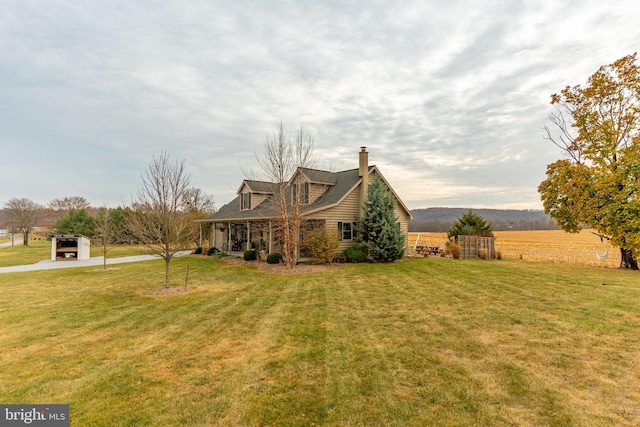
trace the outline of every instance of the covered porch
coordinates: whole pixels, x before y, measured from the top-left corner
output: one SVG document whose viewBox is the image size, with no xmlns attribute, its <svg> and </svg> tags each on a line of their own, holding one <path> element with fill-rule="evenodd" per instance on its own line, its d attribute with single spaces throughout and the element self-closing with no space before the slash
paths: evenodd
<svg viewBox="0 0 640 427">
<path fill-rule="evenodd" d="M 243 256 L 244 252 L 250 250 L 256 250 L 260 259 L 265 259 L 270 254 L 276 252 L 283 253 L 283 245 L 280 228 L 277 220 L 271 219 L 263 220 L 238 220 L 216 221 L 211 223 L 209 239 L 210 247 L 214 247 L 225 253 L 236 256 Z M 300 229 L 300 244 L 304 239 L 305 232 L 325 223 L 325 220 L 304 220 Z M 298 256 L 305 256 L 298 247 Z"/>
<path fill-rule="evenodd" d="M 225 221 L 213 222 L 210 231 L 209 241 L 211 246 L 228 253 L 241 256 L 245 251 L 252 250 L 256 250 L 261 258 L 265 257 L 272 252 L 278 252 L 281 246 L 279 240 L 276 238 L 275 227 L 273 220 L 247 220 L 243 221 Z"/>
</svg>

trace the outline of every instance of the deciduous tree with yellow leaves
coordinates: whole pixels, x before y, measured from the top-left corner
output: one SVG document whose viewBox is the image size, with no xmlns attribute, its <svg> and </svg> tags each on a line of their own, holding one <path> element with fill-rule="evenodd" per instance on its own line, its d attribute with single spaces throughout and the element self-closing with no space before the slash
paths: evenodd
<svg viewBox="0 0 640 427">
<path fill-rule="evenodd" d="M 637 256 L 640 251 L 640 68 L 636 63 L 635 52 L 599 69 L 588 79 L 586 86 L 568 86 L 559 93 L 551 95 L 551 104 L 558 107 L 558 111 L 550 116 L 552 127 L 545 127 L 548 139 L 561 149 L 565 157 L 547 166 L 547 177 L 538 188 L 546 212 L 555 219 L 561 228 L 569 232 L 577 232 L 583 227 L 590 227 L 610 239 L 612 244 L 620 247 L 622 257 L 620 267 L 638 269 Z"/>
</svg>

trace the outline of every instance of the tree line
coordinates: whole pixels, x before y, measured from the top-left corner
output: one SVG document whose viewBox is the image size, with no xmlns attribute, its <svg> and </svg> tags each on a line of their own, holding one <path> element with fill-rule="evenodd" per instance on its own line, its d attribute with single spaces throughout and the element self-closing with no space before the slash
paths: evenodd
<svg viewBox="0 0 640 427">
<path fill-rule="evenodd" d="M 525 230 L 552 230 L 559 229 L 554 219 L 540 210 L 486 209 L 473 209 L 473 211 L 480 215 L 490 223 L 494 231 Z M 468 210 L 464 208 L 451 208 L 438 207 L 412 210 L 413 218 L 409 224 L 409 232 L 448 232 L 451 228 L 456 220 Z"/>
</svg>

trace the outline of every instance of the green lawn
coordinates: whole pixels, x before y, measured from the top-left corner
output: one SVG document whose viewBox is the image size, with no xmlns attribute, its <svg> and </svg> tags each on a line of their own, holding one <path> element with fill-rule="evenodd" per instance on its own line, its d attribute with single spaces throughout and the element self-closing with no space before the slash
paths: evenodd
<svg viewBox="0 0 640 427">
<path fill-rule="evenodd" d="M 173 283 L 182 287 L 188 265 L 190 293 L 155 298 L 144 294 L 163 285 L 163 261 L 119 265 L 117 271 L 91 268 L 0 275 L 0 403 L 70 403 L 72 426 L 274 425 L 495 426 L 631 426 L 640 425 L 640 273 L 511 260 L 489 262 L 442 259 L 416 259 L 381 265 L 346 265 L 320 273 L 292 276 L 267 275 L 252 267 L 230 267 L 215 259 L 188 257 L 172 261 Z"/>
<path fill-rule="evenodd" d="M 27 247 L 22 246 L 22 237 L 19 238 L 20 244 L 10 247 L 0 249 L 0 267 L 30 264 L 36 263 L 40 261 L 51 259 L 51 241 L 46 239 L 30 241 Z M 131 245 L 108 246 L 107 253 L 107 259 L 135 255 L 139 255 L 143 253 L 148 253 L 143 246 Z M 91 246 L 90 257 L 99 257 L 104 255 L 103 248 L 95 244 Z"/>
</svg>

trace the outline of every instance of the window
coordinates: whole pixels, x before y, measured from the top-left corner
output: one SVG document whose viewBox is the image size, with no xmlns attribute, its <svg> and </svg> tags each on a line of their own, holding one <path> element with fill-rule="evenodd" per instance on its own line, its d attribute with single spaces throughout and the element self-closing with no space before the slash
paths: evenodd
<svg viewBox="0 0 640 427">
<path fill-rule="evenodd" d="M 247 210 L 251 209 L 251 193 L 247 192 L 248 193 L 242 193 L 241 196 L 241 210 Z"/>
<path fill-rule="evenodd" d="M 292 203 L 309 204 L 309 182 L 304 182 L 304 183 L 292 185 Z"/>
<path fill-rule="evenodd" d="M 355 240 L 356 234 L 356 224 L 352 222 L 338 222 L 338 227 L 339 235 L 341 240 Z"/>
</svg>

